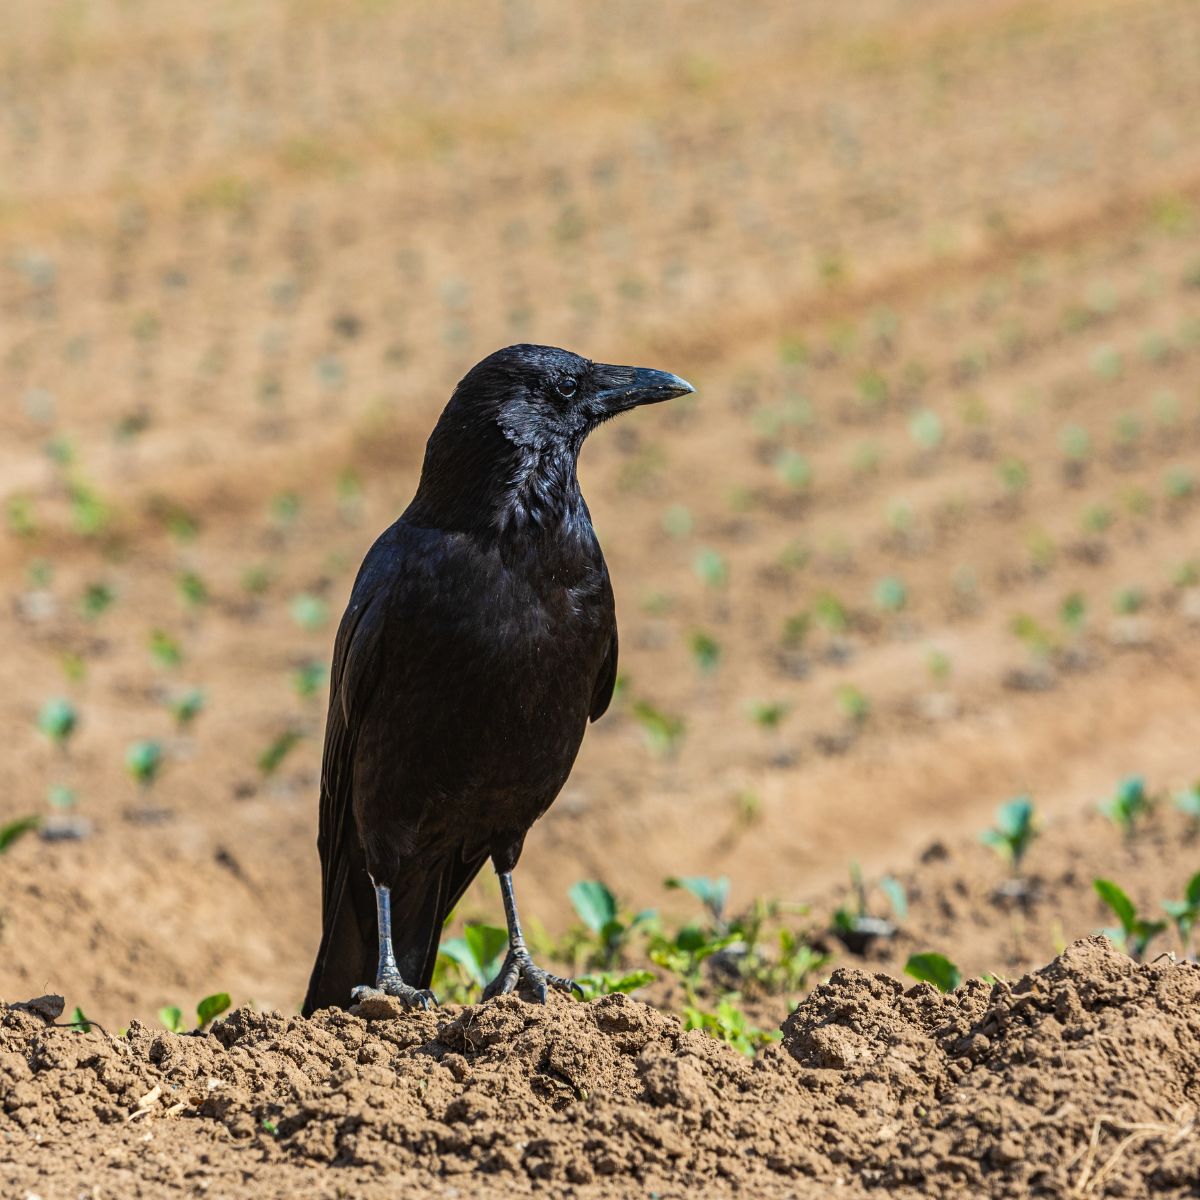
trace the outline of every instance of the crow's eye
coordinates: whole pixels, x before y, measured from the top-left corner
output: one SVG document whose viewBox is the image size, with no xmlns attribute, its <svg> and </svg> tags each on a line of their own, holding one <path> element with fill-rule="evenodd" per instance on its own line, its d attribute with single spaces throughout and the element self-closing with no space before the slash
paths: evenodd
<svg viewBox="0 0 1200 1200">
<path fill-rule="evenodd" d="M 562 397 L 569 399 L 575 395 L 578 385 L 576 380 L 572 377 L 567 377 L 558 382 L 556 389 Z"/>
</svg>

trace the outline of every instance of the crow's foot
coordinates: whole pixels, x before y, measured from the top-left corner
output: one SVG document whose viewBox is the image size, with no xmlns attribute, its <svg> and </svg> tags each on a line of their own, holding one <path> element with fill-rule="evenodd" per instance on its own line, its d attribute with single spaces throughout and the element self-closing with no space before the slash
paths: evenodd
<svg viewBox="0 0 1200 1200">
<path fill-rule="evenodd" d="M 574 980 L 549 973 L 535 964 L 528 952 L 523 949 L 510 949 L 496 978 L 485 989 L 483 995 L 484 1000 L 513 992 L 517 988 L 519 981 L 523 979 L 532 991 L 535 1002 L 542 1004 L 546 1003 L 549 986 L 567 992 L 574 991 L 582 997 L 583 991 Z"/>
<path fill-rule="evenodd" d="M 379 976 L 374 987 L 364 984 L 352 989 L 351 998 L 355 1003 L 361 1003 L 366 999 L 376 996 L 385 995 L 397 998 L 407 1007 L 427 1010 L 438 1005 L 438 1000 L 431 990 L 415 988 L 405 983 L 398 973 L 386 973 Z"/>
</svg>

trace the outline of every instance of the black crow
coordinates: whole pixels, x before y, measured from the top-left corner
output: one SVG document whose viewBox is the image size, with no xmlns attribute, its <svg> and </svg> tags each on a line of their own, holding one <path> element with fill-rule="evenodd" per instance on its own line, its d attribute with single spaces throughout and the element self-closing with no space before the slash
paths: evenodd
<svg viewBox="0 0 1200 1200">
<path fill-rule="evenodd" d="M 429 989 L 444 920 L 488 857 L 498 874 L 509 935 L 508 955 L 484 997 L 511 992 L 522 978 L 542 1002 L 549 986 L 571 988 L 571 981 L 548 974 L 534 963 L 523 940 L 511 877 L 530 826 L 548 809 L 568 777 L 589 720 L 599 719 L 610 703 L 617 669 L 618 637 L 609 575 L 577 479 L 577 458 L 587 433 L 618 413 L 694 391 L 689 383 L 664 371 L 598 364 L 558 348 L 517 344 L 480 361 L 460 382 L 428 440 L 419 487 L 404 514 L 374 542 L 361 567 L 335 641 L 322 775 L 318 845 L 323 875 L 323 934 L 303 1010 L 350 1003 L 376 989 L 416 1006 L 434 1002 Z"/>
</svg>

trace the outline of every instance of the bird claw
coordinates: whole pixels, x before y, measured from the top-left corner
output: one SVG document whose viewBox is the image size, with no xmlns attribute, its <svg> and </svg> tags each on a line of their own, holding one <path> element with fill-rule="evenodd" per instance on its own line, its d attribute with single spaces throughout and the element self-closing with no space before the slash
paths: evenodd
<svg viewBox="0 0 1200 1200">
<path fill-rule="evenodd" d="M 360 1004 L 365 1000 L 375 997 L 386 996 L 394 997 L 407 1007 L 425 1010 L 438 1006 L 439 1002 L 433 992 L 428 989 L 417 989 L 407 984 L 397 975 L 389 975 L 378 978 L 374 987 L 364 984 L 352 989 L 351 998 L 354 1003 Z"/>
<path fill-rule="evenodd" d="M 522 978 L 528 984 L 536 1003 L 545 1004 L 550 987 L 566 992 L 576 992 L 581 999 L 584 993 L 581 987 L 572 979 L 555 975 L 536 965 L 527 951 L 517 951 L 509 950 L 498 976 L 484 989 L 483 1000 L 514 992 Z"/>
</svg>

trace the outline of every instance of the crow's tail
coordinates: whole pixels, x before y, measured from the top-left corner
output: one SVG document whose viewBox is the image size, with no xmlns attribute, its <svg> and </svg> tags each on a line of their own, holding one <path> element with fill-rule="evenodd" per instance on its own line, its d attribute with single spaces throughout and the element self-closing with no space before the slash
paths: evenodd
<svg viewBox="0 0 1200 1200">
<path fill-rule="evenodd" d="M 374 892 L 357 839 L 351 834 L 352 845 L 340 847 L 327 895 L 322 938 L 302 1011 L 305 1016 L 324 1006 L 347 1007 L 351 1002 L 350 990 L 361 984 L 372 984 L 375 980 L 378 951 L 378 931 Z M 486 854 L 465 860 L 460 853 L 453 853 L 446 858 L 396 882 L 392 890 L 393 947 L 402 979 L 412 987 L 427 988 L 431 983 L 443 925 L 459 899 L 486 860 Z"/>
</svg>

